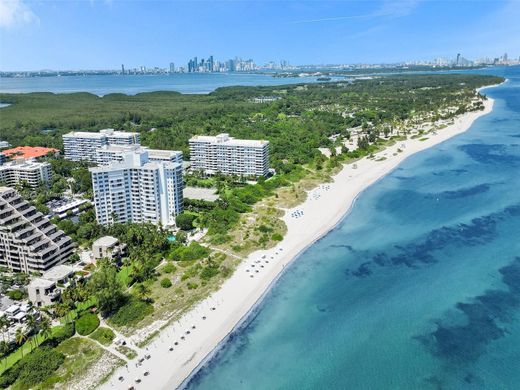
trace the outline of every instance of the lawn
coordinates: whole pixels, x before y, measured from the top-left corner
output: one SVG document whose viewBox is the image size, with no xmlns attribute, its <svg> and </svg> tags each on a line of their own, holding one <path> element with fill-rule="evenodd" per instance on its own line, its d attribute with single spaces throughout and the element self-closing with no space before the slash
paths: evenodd
<svg viewBox="0 0 520 390">
<path fill-rule="evenodd" d="M 90 339 L 91 338 L 97 341 L 103 345 L 107 346 L 111 345 L 113 340 L 114 340 L 115 336 L 114 332 L 109 328 L 103 327 L 99 327 L 95 332 L 90 335 Z"/>
<path fill-rule="evenodd" d="M 23 357 L 30 353 L 34 346 L 39 346 L 47 338 L 39 334 L 34 336 L 29 339 L 19 348 L 13 352 L 6 358 L 7 362 L 3 359 L 0 365 L 0 375 L 7 369 L 11 367 Z M 52 327 L 52 336 L 56 336 L 59 327 Z"/>
</svg>

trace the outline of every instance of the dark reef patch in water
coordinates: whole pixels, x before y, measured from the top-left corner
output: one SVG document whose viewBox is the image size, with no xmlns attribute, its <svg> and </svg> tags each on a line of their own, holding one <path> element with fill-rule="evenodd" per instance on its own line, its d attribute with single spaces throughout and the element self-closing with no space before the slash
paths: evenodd
<svg viewBox="0 0 520 390">
<path fill-rule="evenodd" d="M 503 337 L 507 332 L 507 324 L 513 320 L 516 311 L 520 306 L 520 257 L 517 257 L 508 265 L 499 270 L 503 282 L 507 288 L 503 290 L 495 289 L 488 290 L 482 295 L 475 297 L 468 302 L 460 302 L 455 305 L 457 312 L 465 320 L 456 325 L 448 318 L 452 315 L 446 314 L 444 318 L 434 320 L 436 328 L 433 332 L 416 337 L 432 354 L 452 364 L 466 364 L 474 362 L 484 354 L 488 345 L 493 341 Z M 476 378 L 468 377 L 467 373 L 465 379 L 470 378 L 473 382 Z"/>
<path fill-rule="evenodd" d="M 425 235 L 424 239 L 416 243 L 401 245 L 396 245 L 384 252 L 379 252 L 372 255 L 369 261 L 364 261 L 355 269 L 346 269 L 345 275 L 361 278 L 371 276 L 375 271 L 374 266 L 382 267 L 403 266 L 414 268 L 438 262 L 433 253 L 449 246 L 474 246 L 486 244 L 491 242 L 497 237 L 497 227 L 500 222 L 511 217 L 516 217 L 520 216 L 520 205 L 510 206 L 499 212 L 473 219 L 469 223 L 456 225 L 451 227 L 443 227 L 433 230 Z M 472 190 L 472 192 L 485 191 L 479 188 L 478 190 Z"/>
<path fill-rule="evenodd" d="M 366 277 L 372 274 L 372 272 L 369 266 L 370 266 L 371 262 L 366 262 L 362 264 L 357 268 L 357 269 L 351 272 L 352 274 L 353 275 L 357 277 Z"/>
<path fill-rule="evenodd" d="M 440 197 L 447 199 L 458 199 L 476 195 L 481 194 L 487 192 L 491 189 L 491 184 L 481 184 L 475 186 L 454 191 L 446 191 L 439 194 L 439 198 Z"/>
<path fill-rule="evenodd" d="M 469 171 L 466 169 L 449 169 L 451 170 L 447 170 L 436 172 L 432 172 L 432 175 L 436 176 L 440 176 L 453 175 L 458 176 L 462 174 L 466 173 Z"/>
<path fill-rule="evenodd" d="M 354 250 L 352 246 L 351 245 L 343 244 L 334 244 L 329 247 L 334 248 L 344 248 L 348 250 L 349 251 L 353 252 Z"/>
<path fill-rule="evenodd" d="M 474 160 L 480 163 L 487 164 L 493 164 L 509 166 L 513 167 L 520 166 L 520 156 L 507 153 L 507 148 L 505 145 L 497 144 L 492 144 L 488 145 L 484 144 L 468 144 L 459 146 L 459 149 L 463 151 Z"/>
</svg>

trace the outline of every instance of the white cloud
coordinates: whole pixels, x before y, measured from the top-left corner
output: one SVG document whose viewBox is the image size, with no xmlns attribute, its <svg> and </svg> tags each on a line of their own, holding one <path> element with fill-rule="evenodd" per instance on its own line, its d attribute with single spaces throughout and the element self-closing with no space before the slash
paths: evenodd
<svg viewBox="0 0 520 390">
<path fill-rule="evenodd" d="M 389 0 L 385 0 L 378 9 L 373 12 L 368 14 L 347 16 L 338 16 L 298 21 L 290 22 L 293 24 L 310 23 L 334 21 L 361 19 L 372 19 L 385 17 L 390 18 L 402 17 L 410 14 L 416 7 L 419 1 L 420 0 L 401 0 L 395 1 Z"/>
<path fill-rule="evenodd" d="M 24 25 L 39 24 L 39 19 L 23 0 L 0 0 L 0 28 L 5 29 L 10 29 L 20 27 Z"/>
</svg>

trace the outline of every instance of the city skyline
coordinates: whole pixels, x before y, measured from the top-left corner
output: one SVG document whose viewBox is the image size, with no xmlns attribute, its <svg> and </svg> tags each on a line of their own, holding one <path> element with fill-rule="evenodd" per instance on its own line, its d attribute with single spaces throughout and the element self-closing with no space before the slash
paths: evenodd
<svg viewBox="0 0 520 390">
<path fill-rule="evenodd" d="M 121 64 L 119 68 L 107 69 L 52 69 L 0 71 L 1 76 L 16 77 L 59 74 L 64 75 L 91 74 L 113 74 L 128 75 L 151 74 L 196 73 L 244 72 L 267 71 L 271 70 L 278 71 L 307 71 L 326 70 L 330 71 L 346 69 L 370 69 L 415 66 L 448 67 L 465 67 L 499 65 L 520 65 L 520 57 L 513 57 L 506 52 L 501 55 L 489 55 L 478 58 L 468 59 L 461 53 L 457 53 L 450 57 L 440 57 L 429 59 L 410 59 L 392 63 L 348 63 L 326 64 L 291 64 L 288 60 L 271 61 L 259 65 L 252 59 L 244 60 L 238 56 L 225 60 L 215 60 L 213 54 L 207 58 L 192 57 L 184 64 L 177 66 L 173 61 L 166 66 L 128 66 Z"/>
<path fill-rule="evenodd" d="M 3 0 L 0 6 L 0 71 L 25 71 L 49 69 L 120 69 L 121 65 L 169 68 L 170 63 L 187 66 L 187 59 L 198 53 L 206 53 L 222 59 L 234 58 L 238 55 L 245 59 L 253 58 L 258 65 L 286 60 L 293 64 L 395 63 L 415 59 L 451 58 L 460 52 L 467 58 L 495 57 L 507 52 L 516 60 L 520 54 L 520 29 L 515 22 L 520 14 L 520 3 L 515 1 L 485 2 L 382 1 L 366 2 L 328 2 L 324 3 L 294 2 L 215 2 L 211 3 L 167 2 L 152 2 L 144 10 L 139 2 L 101 1 L 79 2 L 38 2 L 19 0 Z M 189 23 L 195 18 L 198 23 Z M 444 15 L 440 19 L 433 15 Z"/>
</svg>

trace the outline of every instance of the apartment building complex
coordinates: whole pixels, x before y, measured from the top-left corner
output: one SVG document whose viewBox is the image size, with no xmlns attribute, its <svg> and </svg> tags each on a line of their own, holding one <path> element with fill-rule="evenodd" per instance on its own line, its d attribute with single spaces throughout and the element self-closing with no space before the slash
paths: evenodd
<svg viewBox="0 0 520 390">
<path fill-rule="evenodd" d="M 217 173 L 241 175 L 242 176 L 266 176 L 269 171 L 269 142 L 264 140 L 245 140 L 232 138 L 227 134 L 220 134 L 216 136 L 194 136 L 189 140 L 190 152 L 191 169 L 194 170 L 202 171 L 206 174 L 213 174 Z"/>
<path fill-rule="evenodd" d="M 148 161 L 153 162 L 170 162 L 182 164 L 183 160 L 182 152 L 178 151 L 161 150 L 151 149 L 143 147 L 138 144 L 132 145 L 107 145 L 96 150 L 96 157 L 95 162 L 99 165 L 108 165 L 113 162 L 122 162 L 125 154 L 132 153 L 139 153 L 144 151 L 148 152 Z"/>
<path fill-rule="evenodd" d="M 177 162 L 164 162 L 150 161 L 148 151 L 144 150 L 125 153 L 122 162 L 113 162 L 108 165 L 90 168 L 92 178 L 96 216 L 98 223 L 105 225 L 113 223 L 132 222 L 140 223 L 149 222 L 166 226 L 174 224 L 176 214 L 182 213 L 183 199 L 182 164 Z"/>
<path fill-rule="evenodd" d="M 22 272 L 45 271 L 52 267 L 65 261 L 72 253 L 74 246 L 72 240 L 67 236 L 18 194 L 14 189 L 7 187 L 0 187 L 0 265 L 12 271 Z"/>
<path fill-rule="evenodd" d="M 28 160 L 21 158 L 16 159 L 16 160 L 0 164 L 0 182 L 8 186 L 14 186 L 23 182 L 25 182 L 32 188 L 36 188 L 42 183 L 46 183 L 51 179 L 52 175 L 51 165 L 46 162 L 38 162 L 32 158 Z"/>
<path fill-rule="evenodd" d="M 140 143 L 140 133 L 116 131 L 113 129 L 102 129 L 98 133 L 92 132 L 73 132 L 63 135 L 63 141 L 65 154 L 65 158 L 74 161 L 82 161 L 80 160 L 95 162 L 96 160 L 96 150 L 108 145 L 131 145 Z"/>
</svg>

